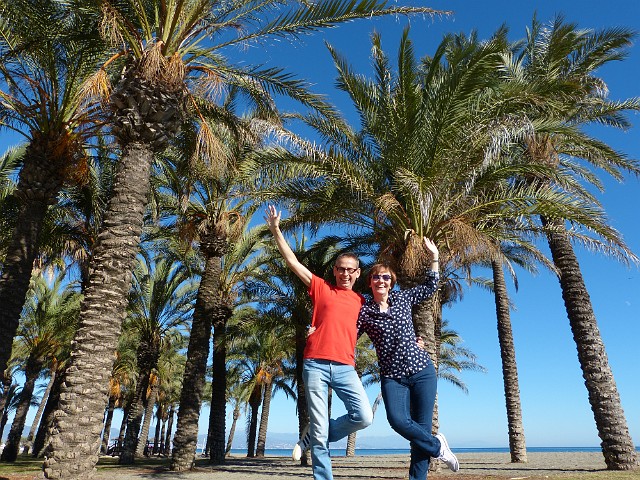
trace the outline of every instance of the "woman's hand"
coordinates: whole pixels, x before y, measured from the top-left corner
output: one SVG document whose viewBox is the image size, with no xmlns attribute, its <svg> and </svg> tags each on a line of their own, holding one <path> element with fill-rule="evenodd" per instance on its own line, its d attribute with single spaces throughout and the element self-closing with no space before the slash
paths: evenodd
<svg viewBox="0 0 640 480">
<path fill-rule="evenodd" d="M 439 260 L 439 251 L 435 243 L 426 237 L 423 237 L 423 241 L 426 248 L 431 254 L 433 263 L 434 262 L 438 262 Z"/>
</svg>

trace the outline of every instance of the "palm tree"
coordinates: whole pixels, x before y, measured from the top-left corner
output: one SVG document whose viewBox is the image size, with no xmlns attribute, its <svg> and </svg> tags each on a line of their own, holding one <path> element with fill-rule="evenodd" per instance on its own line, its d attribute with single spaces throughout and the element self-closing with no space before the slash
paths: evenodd
<svg viewBox="0 0 640 480">
<path fill-rule="evenodd" d="M 502 261 L 492 258 L 491 265 L 493 276 L 493 285 L 496 310 L 498 336 L 500 348 L 507 417 L 509 434 L 509 444 L 512 463 L 520 463 L 527 462 L 526 443 L 521 408 L 517 366 L 510 316 L 510 303 L 507 289 Z"/>
<path fill-rule="evenodd" d="M 12 462 L 16 460 L 27 413 L 31 405 L 35 384 L 48 361 L 54 363 L 57 356 L 71 340 L 75 329 L 75 320 L 79 313 L 80 295 L 74 285 L 65 282 L 66 271 L 58 274 L 50 286 L 43 276 L 34 277 L 22 317 L 21 325 L 16 338 L 16 357 L 22 359 L 24 367 L 25 381 L 20 395 L 20 399 L 8 438 L 7 444 L 2 453 L 2 460 Z"/>
<path fill-rule="evenodd" d="M 157 376 L 156 371 L 161 353 L 176 341 L 172 338 L 181 336 L 179 329 L 189 322 L 196 291 L 190 272 L 183 264 L 163 258 L 155 260 L 144 258 L 139 261 L 133 275 L 134 280 L 130 297 L 127 327 L 134 330 L 138 341 L 137 352 L 137 360 L 138 378 L 135 395 L 128 414 L 126 435 L 120 460 L 121 464 L 132 463 L 136 455 L 141 456 L 147 439 L 150 417 L 147 417 L 140 442 L 140 430 L 145 404 L 150 403 L 152 409 L 155 404 L 155 398 L 147 398 L 148 388 L 154 395 L 158 383 L 151 383 Z"/>
<path fill-rule="evenodd" d="M 201 399 L 209 347 L 209 339 L 212 325 L 214 339 L 212 404 L 210 421 L 215 423 L 209 432 L 217 432 L 209 441 L 211 463 L 221 463 L 224 459 L 226 369 L 225 336 L 226 324 L 231 315 L 235 298 L 231 295 L 239 278 L 237 273 L 248 274 L 250 269 L 241 268 L 233 262 L 243 262 L 245 258 L 236 258 L 239 251 L 249 256 L 256 243 L 247 250 L 246 240 L 240 237 L 247 222 L 245 198 L 237 196 L 238 184 L 238 171 L 244 159 L 243 151 L 260 142 L 261 134 L 255 132 L 250 120 L 240 119 L 232 111 L 235 96 L 232 92 L 223 108 L 211 110 L 220 117 L 210 125 L 210 131 L 219 141 L 219 155 L 225 158 L 224 166 L 212 171 L 200 162 L 197 175 L 189 175 L 188 166 L 193 163 L 192 156 L 197 153 L 193 132 L 187 132 L 179 137 L 181 148 L 170 152 L 165 161 L 173 163 L 174 167 L 165 169 L 159 182 L 165 194 L 158 198 L 159 207 L 168 219 L 165 223 L 188 249 L 197 242 L 204 266 L 194 313 L 186 364 L 183 395 L 181 400 L 171 468 L 176 471 L 191 468 L 196 448 Z M 240 242 L 240 248 L 233 247 L 236 241 Z M 184 198 L 191 198 L 191 202 L 185 203 Z"/>
<path fill-rule="evenodd" d="M 14 227 L 0 279 L 0 301 L 3 307 L 0 313 L 0 377 L 6 366 L 32 272 L 34 260 L 38 252 L 37 246 L 47 210 L 54 203 L 63 185 L 81 182 L 86 161 L 85 142 L 93 135 L 98 117 L 90 104 L 84 101 L 82 94 L 82 82 L 94 70 L 94 60 L 100 49 L 99 43 L 78 36 L 91 32 L 73 16 L 67 15 L 61 2 L 12 0 L 2 1 L 0 9 L 0 71 L 6 88 L 1 91 L 0 128 L 9 128 L 23 135 L 26 142 L 18 184 L 14 193 L 17 209 Z"/>
<path fill-rule="evenodd" d="M 183 352 L 187 345 L 186 337 L 179 337 L 181 343 L 173 342 L 170 349 L 165 349 L 161 354 L 158 367 L 159 379 L 159 385 L 156 403 L 158 424 L 162 423 L 162 428 L 156 435 L 153 453 L 156 454 L 166 455 L 169 445 L 165 438 L 169 438 L 171 434 L 171 424 L 167 425 L 172 419 L 174 405 L 178 402 L 182 385 L 181 381 L 183 377 L 186 358 Z"/>
<path fill-rule="evenodd" d="M 228 401 L 233 405 L 232 422 L 227 440 L 225 451 L 225 456 L 229 456 L 231 450 L 237 424 L 237 420 L 240 418 L 241 412 L 248 402 L 250 390 L 242 378 L 242 370 L 236 365 L 235 367 L 231 367 L 227 372 L 227 381 Z"/>
<path fill-rule="evenodd" d="M 287 382 L 291 378 L 290 369 L 293 350 L 293 331 L 287 323 L 283 323 L 281 318 L 273 316 L 269 313 L 261 313 L 256 311 L 252 316 L 247 315 L 244 322 L 235 326 L 236 333 L 233 337 L 230 356 L 235 367 L 241 370 L 240 374 L 250 394 L 249 403 L 251 410 L 248 444 L 248 456 L 264 456 L 271 399 L 276 390 L 283 390 L 286 395 L 295 398 L 295 393 Z M 258 423 L 258 408 L 261 404 L 262 407 Z"/>
<path fill-rule="evenodd" d="M 582 29 L 558 16 L 546 27 L 535 18 L 521 49 L 515 51 L 505 69 L 507 85 L 528 88 L 543 99 L 536 107 L 532 102 L 522 107 L 532 119 L 540 118 L 546 121 L 522 142 L 524 151 L 532 163 L 545 165 L 556 171 L 567 171 L 601 189 L 601 184 L 593 169 L 602 169 L 618 180 L 624 171 L 639 174 L 640 168 L 637 163 L 584 132 L 581 127 L 590 123 L 597 123 L 624 129 L 630 125 L 625 113 L 640 110 L 640 102 L 636 99 L 613 101 L 607 99 L 607 88 L 603 79 L 595 75 L 596 69 L 610 62 L 623 59 L 634 36 L 632 32 L 618 28 L 595 31 Z M 561 217 L 543 214 L 541 218 L 558 275 L 563 297 L 596 424 L 607 468 L 614 470 L 634 469 L 637 465 L 637 454 L 629 431 L 588 292 L 571 241 L 576 240 L 627 262 L 637 260 L 624 243 L 619 234 L 605 223 L 587 224 L 587 228 L 604 240 L 598 240 L 587 234 L 576 235 L 574 227 L 570 233 Z M 551 177 L 535 177 L 530 181 L 556 183 Z M 588 195 L 577 181 L 577 194 Z M 581 160 L 587 163 L 586 169 L 575 161 Z"/>
</svg>

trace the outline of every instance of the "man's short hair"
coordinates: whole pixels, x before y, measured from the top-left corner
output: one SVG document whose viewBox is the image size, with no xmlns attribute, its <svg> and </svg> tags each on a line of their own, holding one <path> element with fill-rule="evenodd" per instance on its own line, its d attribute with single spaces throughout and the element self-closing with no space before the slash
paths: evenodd
<svg viewBox="0 0 640 480">
<path fill-rule="evenodd" d="M 349 258 L 355 260 L 358 268 L 359 268 L 359 259 L 357 255 L 351 252 L 344 252 L 346 253 L 342 253 L 336 257 L 336 259 L 334 263 L 334 267 L 338 262 L 338 261 L 344 258 Z"/>
</svg>

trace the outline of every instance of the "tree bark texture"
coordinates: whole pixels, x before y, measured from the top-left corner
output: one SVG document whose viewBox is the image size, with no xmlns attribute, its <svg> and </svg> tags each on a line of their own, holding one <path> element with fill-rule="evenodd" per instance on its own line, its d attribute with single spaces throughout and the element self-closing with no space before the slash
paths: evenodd
<svg viewBox="0 0 640 480">
<path fill-rule="evenodd" d="M 135 457 L 137 447 L 140 440 L 140 429 L 144 412 L 144 408 L 149 382 L 149 376 L 148 372 L 142 372 L 139 377 L 136 385 L 136 389 L 126 420 L 126 430 L 122 450 L 119 459 L 119 464 L 133 464 Z"/>
<path fill-rule="evenodd" d="M 256 452 L 256 457 L 264 457 L 265 451 L 267 433 L 270 408 L 270 404 L 272 396 L 272 385 L 270 381 L 264 385 L 264 390 L 263 400 L 260 418 L 260 426 L 259 424 Z"/>
<path fill-rule="evenodd" d="M 600 334 L 590 298 L 583 279 L 579 264 L 565 228 L 563 224 L 543 218 L 543 225 L 554 227 L 546 232 L 554 263 L 560 272 L 559 281 L 574 340 L 576 344 L 580 366 L 588 393 L 589 400 L 594 416 L 606 465 L 609 470 L 630 470 L 638 467 L 638 459 L 634 444 L 631 438 L 615 381 L 609 365 L 605 347 Z"/>
<path fill-rule="evenodd" d="M 250 413 L 247 440 L 247 457 L 251 458 L 255 457 L 256 435 L 258 419 L 258 411 L 261 403 L 262 391 L 261 387 L 259 385 L 255 385 L 249 400 Z"/>
<path fill-rule="evenodd" d="M 306 314 L 296 315 L 295 333 L 296 383 L 296 388 L 297 398 L 296 402 L 298 414 L 299 437 L 310 422 L 306 398 L 305 384 L 303 378 L 303 364 L 304 350 L 306 346 L 306 338 L 307 324 L 309 324 L 311 316 L 307 310 Z M 304 466 L 310 465 L 310 451 L 308 450 L 301 458 L 300 463 Z"/>
<path fill-rule="evenodd" d="M 62 370 L 57 372 L 55 381 L 49 394 L 40 424 L 33 444 L 32 453 L 34 457 L 43 457 L 45 445 L 47 445 L 55 411 L 57 410 L 59 404 L 61 388 L 66 374 L 66 370 L 64 367 Z"/>
<path fill-rule="evenodd" d="M 156 416 L 156 423 L 154 433 L 153 450 L 149 453 L 156 456 L 160 452 L 161 446 L 161 430 L 163 423 L 162 419 L 162 415 L 160 405 L 158 405 Z"/>
<path fill-rule="evenodd" d="M 194 309 L 183 382 L 179 405 L 176 434 L 174 438 L 171 465 L 171 469 L 175 471 L 182 471 L 192 468 L 194 461 L 197 446 L 198 424 L 208 358 L 212 324 L 212 319 L 219 294 L 219 286 L 221 271 L 221 257 L 206 254 L 206 245 L 202 244 L 205 257 L 205 266 L 201 279 Z"/>
<path fill-rule="evenodd" d="M 2 452 L 0 459 L 6 462 L 14 462 L 17 458 L 22 434 L 25 424 L 27 414 L 30 407 L 36 381 L 42 369 L 42 361 L 39 359 L 28 358 L 25 370 L 25 381 L 19 397 L 19 401 L 11 427 L 8 436 L 6 445 Z"/>
<path fill-rule="evenodd" d="M 45 477 L 67 480 L 87 478 L 95 471 L 101 440 L 103 414 L 108 398 L 109 383 L 117 342 L 126 313 L 127 297 L 130 288 L 133 265 L 138 252 L 144 213 L 150 181 L 150 169 L 154 152 L 143 144 L 133 143 L 126 146 L 118 166 L 112 197 L 105 213 L 103 227 L 96 243 L 89 283 L 82 306 L 78 328 L 73 342 L 69 368 L 61 391 L 60 408 L 56 413 L 52 427 L 51 441 L 44 466 Z"/>
<path fill-rule="evenodd" d="M 119 430 L 117 441 L 117 449 L 120 453 L 124 444 L 124 440 L 126 432 L 127 419 L 129 415 L 130 405 L 131 407 L 130 401 L 123 409 L 123 415 Z"/>
<path fill-rule="evenodd" d="M 171 444 L 171 439 L 173 427 L 175 412 L 175 405 L 171 404 L 169 408 L 167 421 L 166 434 L 164 441 L 164 449 L 163 451 L 164 455 L 168 455 L 172 453 Z"/>
<path fill-rule="evenodd" d="M 219 298 L 213 321 L 213 369 L 212 394 L 208 436 L 207 440 L 211 464 L 218 465 L 224 463 L 226 442 L 226 389 L 227 385 L 226 374 L 226 331 L 227 323 L 232 314 L 232 310 Z"/>
<path fill-rule="evenodd" d="M 347 438 L 347 442 L 345 452 L 345 456 L 347 457 L 351 457 L 355 456 L 355 452 L 356 442 L 357 432 L 353 432 L 349 434 Z"/>
<path fill-rule="evenodd" d="M 102 437 L 101 450 L 101 454 L 106 454 L 108 449 L 110 437 L 110 433 L 113 416 L 115 408 L 116 400 L 112 394 L 109 398 L 105 419 Z"/>
<path fill-rule="evenodd" d="M 497 326 L 501 357 L 509 436 L 511 463 L 522 463 L 527 462 L 527 457 L 525 437 L 522 416 L 516 357 L 510 317 L 510 304 L 502 264 L 498 261 L 493 260 L 492 265 L 497 322 Z"/>
<path fill-rule="evenodd" d="M 52 373 L 35 415 L 22 452 L 23 455 L 28 455 L 28 454 L 32 447 L 34 439 L 46 405 L 47 401 L 52 389 L 55 382 L 56 375 L 55 370 L 52 370 Z"/>
<path fill-rule="evenodd" d="M 237 422 L 240 416 L 240 402 L 236 402 L 233 412 L 233 418 L 229 434 L 225 451 L 225 456 L 229 456 L 231 451 L 233 439 L 234 438 Z"/>
<path fill-rule="evenodd" d="M 138 458 L 144 455 L 151 455 L 147 448 L 146 453 L 145 452 L 146 446 L 150 430 L 151 421 L 156 400 L 158 388 L 157 380 L 153 379 L 150 382 L 149 391 L 150 389 L 149 395 L 145 403 L 145 408 L 142 426 L 136 448 L 135 455 Z"/>
<path fill-rule="evenodd" d="M 50 144 L 46 142 L 41 145 L 30 144 L 27 148 L 17 187 L 14 196 L 18 202 L 18 212 L 0 277 L 0 338 L 0 381 L 3 378 L 12 349 L 13 340 L 17 331 L 20 316 L 28 289 L 34 262 L 38 252 L 38 242 L 48 207 L 55 203 L 63 183 L 61 173 L 64 167 L 46 151 Z"/>
</svg>

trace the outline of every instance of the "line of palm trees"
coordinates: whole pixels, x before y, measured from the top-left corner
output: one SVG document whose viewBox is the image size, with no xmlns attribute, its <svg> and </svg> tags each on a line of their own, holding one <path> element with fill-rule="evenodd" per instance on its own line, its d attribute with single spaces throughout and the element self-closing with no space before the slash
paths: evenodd
<svg viewBox="0 0 640 480">
<path fill-rule="evenodd" d="M 576 242 L 625 262 L 638 262 L 607 218 L 591 187 L 601 188 L 600 170 L 618 178 L 640 172 L 637 163 L 584 131 L 592 123 L 628 129 L 628 113 L 639 109 L 639 100 L 609 101 L 605 81 L 596 75 L 598 67 L 624 58 L 635 34 L 624 29 L 584 30 L 558 16 L 546 25 L 535 18 L 524 39 L 512 42 L 505 26 L 485 41 L 473 34 L 446 35 L 432 54 L 418 59 L 407 28 L 400 41 L 395 67 L 384 51 L 380 34 L 372 35 L 372 78 L 357 74 L 342 55 L 329 45 L 336 69 L 338 88 L 348 94 L 359 116 L 353 126 L 328 101 L 313 93 L 305 82 L 280 69 L 245 66 L 228 49 L 267 38 L 294 36 L 359 18 L 395 14 L 434 14 L 429 8 L 387 6 L 385 2 L 220 3 L 216 2 L 1 0 L 0 5 L 0 72 L 0 125 L 23 134 L 25 143 L 2 157 L 0 317 L 0 372 L 4 404 L 16 363 L 27 377 L 16 414 L 2 459 L 14 460 L 36 377 L 45 371 L 51 386 L 30 451 L 47 456 L 43 467 L 46 478 L 82 478 L 94 471 L 114 407 L 126 409 L 120 463 L 130 463 L 143 451 L 156 405 L 156 449 L 169 444 L 174 411 L 178 411 L 170 468 L 180 471 L 193 465 L 210 356 L 211 408 L 207 449 L 211 463 L 224 462 L 226 403 L 250 406 L 249 452 L 264 453 L 270 396 L 275 386 L 297 399 L 300 427 L 308 421 L 300 368 L 310 307 L 302 287 L 288 277 L 258 223 L 261 204 L 275 201 L 290 210 L 286 227 L 296 234 L 301 257 L 315 272 L 324 272 L 338 253 L 348 248 L 366 259 L 385 259 L 395 267 L 402 287 L 418 282 L 426 265 L 417 240 L 427 235 L 440 246 L 444 282 L 436 297 L 415 311 L 414 322 L 442 376 L 471 365 L 444 357 L 442 307 L 459 299 L 463 281 L 483 282 L 472 274 L 477 267 L 490 268 L 496 305 L 512 461 L 527 461 L 505 275 L 542 266 L 557 273 L 607 466 L 611 469 L 634 469 L 638 460 L 573 246 Z M 51 306 L 49 322 L 62 321 L 48 350 L 31 360 L 16 344 L 29 338 L 29 305 L 48 305 L 43 291 L 59 291 L 68 280 L 66 309 Z M 276 105 L 282 94 L 298 102 L 300 110 L 282 114 Z M 310 246 L 304 236 L 325 227 L 329 234 Z M 55 285 L 43 284 L 43 274 L 60 275 Z M 551 250 L 550 260 L 537 248 L 544 239 Z M 299 126 L 314 133 L 315 141 L 296 133 Z"/>
</svg>

